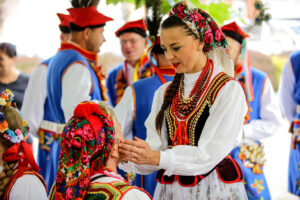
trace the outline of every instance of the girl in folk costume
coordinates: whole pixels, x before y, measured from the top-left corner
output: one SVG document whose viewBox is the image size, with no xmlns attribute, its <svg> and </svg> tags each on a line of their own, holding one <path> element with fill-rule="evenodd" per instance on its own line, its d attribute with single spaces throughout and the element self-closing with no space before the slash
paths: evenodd
<svg viewBox="0 0 300 200">
<path fill-rule="evenodd" d="M 120 160 L 117 142 L 122 138 L 122 134 L 119 123 L 117 122 L 112 109 L 102 102 L 98 104 L 94 102 L 81 102 L 75 109 L 74 114 L 65 127 L 61 137 L 61 148 L 60 159 L 56 178 L 56 182 L 53 186 L 50 192 L 49 199 L 54 200 L 79 200 L 83 199 L 120 200 L 149 200 L 152 198 L 145 191 L 134 186 L 130 186 L 117 172 L 116 168 Z"/>
<path fill-rule="evenodd" d="M 10 90 L 6 90 L 0 94 L 0 153 L 1 157 L 0 161 L 2 168 L 0 175 L 0 193 L 1 199 L 8 200 L 40 200 L 47 199 L 46 189 L 46 185 L 43 179 L 38 172 L 39 168 L 35 162 L 31 148 L 25 141 L 28 135 L 28 129 L 27 122 L 22 117 L 18 110 L 14 107 L 15 103 L 12 101 L 13 95 Z"/>
<path fill-rule="evenodd" d="M 139 173 L 146 174 L 158 170 L 157 180 L 158 184 L 153 198 L 162 200 L 177 199 L 247 199 L 243 181 L 243 174 L 238 163 L 231 158 L 229 154 L 234 147 L 238 137 L 242 132 L 244 118 L 247 112 L 247 105 L 244 92 L 240 84 L 227 74 L 233 75 L 233 65 L 227 54 L 227 43 L 224 35 L 215 22 L 207 13 L 200 9 L 189 9 L 184 3 L 179 2 L 171 9 L 170 16 L 162 23 L 161 40 L 161 45 L 165 52 L 166 57 L 173 63 L 177 74 L 172 82 L 162 85 L 155 93 L 151 112 L 145 123 L 147 130 L 147 137 L 146 142 L 137 138 L 133 140 L 122 140 L 119 145 L 120 151 L 129 162 L 118 166 L 126 170 L 133 170 Z"/>
</svg>

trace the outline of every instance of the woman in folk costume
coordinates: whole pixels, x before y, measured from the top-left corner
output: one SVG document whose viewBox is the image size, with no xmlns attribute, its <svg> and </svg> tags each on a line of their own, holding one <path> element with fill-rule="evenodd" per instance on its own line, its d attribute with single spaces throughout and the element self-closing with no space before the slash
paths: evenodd
<svg viewBox="0 0 300 200">
<path fill-rule="evenodd" d="M 150 36 L 148 39 L 150 46 L 148 50 L 148 57 L 154 73 L 152 77 L 139 80 L 126 88 L 124 95 L 119 103 L 116 105 L 115 110 L 117 117 L 121 124 L 124 138 L 132 140 L 135 136 L 145 141 L 146 137 L 146 128 L 144 124 L 151 111 L 151 108 L 155 91 L 163 84 L 173 80 L 175 74 L 175 70 L 170 61 L 166 59 L 164 52 L 160 46 L 160 38 L 158 35 L 158 31 L 161 21 L 160 4 L 160 0 L 152 0 L 150 8 L 148 8 L 146 24 L 149 31 Z M 132 174 L 130 173 L 126 174 L 133 182 L 134 185 L 144 188 L 148 192 L 153 196 L 156 185 L 156 172 L 155 172 L 146 176 L 138 174 Z M 151 16 L 148 14 L 151 7 L 152 9 Z"/>
<path fill-rule="evenodd" d="M 215 22 L 207 13 L 200 9 L 189 9 L 184 3 L 180 2 L 173 6 L 170 12 L 170 16 L 162 23 L 161 38 L 161 45 L 165 52 L 166 58 L 173 62 L 176 72 L 173 82 L 162 85 L 155 93 L 151 112 L 145 123 L 147 130 L 147 137 L 146 142 L 137 138 L 133 140 L 122 140 L 119 145 L 120 151 L 129 162 L 119 166 L 125 170 L 133 170 L 139 173 L 146 174 L 158 170 L 157 180 L 158 184 L 153 198 L 162 200 L 177 199 L 247 199 L 246 193 L 243 182 L 243 174 L 239 165 L 229 155 L 235 144 L 238 137 L 242 132 L 242 128 L 247 109 L 247 105 L 244 92 L 240 84 L 225 72 L 233 73 L 233 65 L 227 53 L 227 43 L 225 37 Z"/>
<path fill-rule="evenodd" d="M 61 151 L 59 164 L 57 172 L 56 181 L 50 192 L 49 199 L 62 200 L 76 200 L 87 199 L 116 200 L 120 199 L 125 200 L 150 200 L 151 196 L 138 187 L 130 186 L 117 172 L 116 168 L 121 159 L 120 159 L 117 142 L 123 138 L 120 126 L 115 117 L 112 109 L 102 102 L 98 104 L 94 102 L 81 102 L 75 109 L 74 114 L 65 127 L 61 139 Z"/>
<path fill-rule="evenodd" d="M 239 146 L 232 151 L 232 156 L 241 166 L 244 173 L 245 181 L 245 186 L 247 193 L 249 199 L 271 199 L 270 193 L 268 187 L 267 181 L 263 172 L 263 166 L 265 162 L 264 155 L 264 147 L 260 140 L 274 135 L 280 127 L 282 118 L 276 96 L 271 83 L 266 73 L 263 72 L 250 66 L 248 54 L 246 47 L 246 38 L 249 36 L 234 22 L 221 26 L 221 29 L 226 36 L 234 63 L 235 69 L 235 78 L 241 83 L 245 90 L 247 95 L 247 100 L 250 107 L 247 123 L 243 126 L 243 139 Z M 242 64 L 240 59 L 241 55 L 243 59 Z"/>
<path fill-rule="evenodd" d="M 283 69 L 279 86 L 279 91 L 278 91 L 281 109 L 291 125 L 289 132 L 292 133 L 290 154 L 289 159 L 288 182 L 288 191 L 300 197 L 300 50 L 299 50 L 292 53 L 286 63 Z"/>
<path fill-rule="evenodd" d="M 0 157 L 1 155 L 0 163 L 1 167 L 0 180 L 0 198 L 6 200 L 43 200 L 47 199 L 46 189 L 46 185 L 43 179 L 38 172 L 39 168 L 35 162 L 31 148 L 25 141 L 28 135 L 28 129 L 27 122 L 22 118 L 21 113 L 17 110 L 13 101 L 13 95 L 10 90 L 6 90 L 0 94 Z"/>
</svg>

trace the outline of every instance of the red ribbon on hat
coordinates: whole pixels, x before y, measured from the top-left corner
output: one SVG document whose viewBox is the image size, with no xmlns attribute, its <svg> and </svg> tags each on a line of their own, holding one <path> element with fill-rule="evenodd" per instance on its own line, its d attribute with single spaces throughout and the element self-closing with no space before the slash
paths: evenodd
<svg viewBox="0 0 300 200">
<path fill-rule="evenodd" d="M 3 155 L 2 159 L 5 161 L 9 162 L 18 161 L 18 164 L 19 168 L 26 168 L 28 167 L 28 163 L 32 168 L 32 169 L 38 172 L 40 169 L 36 163 L 34 159 L 33 154 L 30 147 L 25 141 L 21 141 L 20 143 L 17 143 L 10 147 Z"/>
</svg>

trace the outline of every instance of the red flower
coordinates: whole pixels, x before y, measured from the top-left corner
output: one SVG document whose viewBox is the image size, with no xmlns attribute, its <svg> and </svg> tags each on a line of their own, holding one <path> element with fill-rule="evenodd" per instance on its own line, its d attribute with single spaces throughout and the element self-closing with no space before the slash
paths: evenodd
<svg viewBox="0 0 300 200">
<path fill-rule="evenodd" d="M 209 30 L 205 32 L 204 35 L 203 41 L 207 44 L 211 44 L 213 40 L 213 35 L 211 31 L 212 30 Z"/>
<path fill-rule="evenodd" d="M 218 29 L 217 29 L 215 33 L 215 39 L 217 42 L 221 42 L 220 41 L 225 39 L 225 37 L 223 33 Z"/>
<path fill-rule="evenodd" d="M 215 21 L 213 21 L 212 20 L 211 25 L 212 30 L 214 30 L 218 29 L 218 27 Z"/>
</svg>

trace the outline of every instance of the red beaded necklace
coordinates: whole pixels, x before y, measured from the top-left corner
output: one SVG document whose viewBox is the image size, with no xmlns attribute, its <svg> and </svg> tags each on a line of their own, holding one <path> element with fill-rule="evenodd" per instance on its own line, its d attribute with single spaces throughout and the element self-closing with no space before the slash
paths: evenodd
<svg viewBox="0 0 300 200">
<path fill-rule="evenodd" d="M 172 105 L 173 103 L 172 109 L 173 113 L 180 119 L 185 120 L 188 115 L 193 111 L 197 104 L 201 96 L 206 89 L 208 85 L 210 79 L 212 75 L 212 68 L 213 62 L 210 60 L 208 58 L 206 64 L 203 69 L 197 80 L 193 89 L 189 95 L 189 98 L 187 99 L 184 98 L 184 77 L 182 77 L 179 87 L 179 88 L 174 97 L 172 100 Z"/>
</svg>

